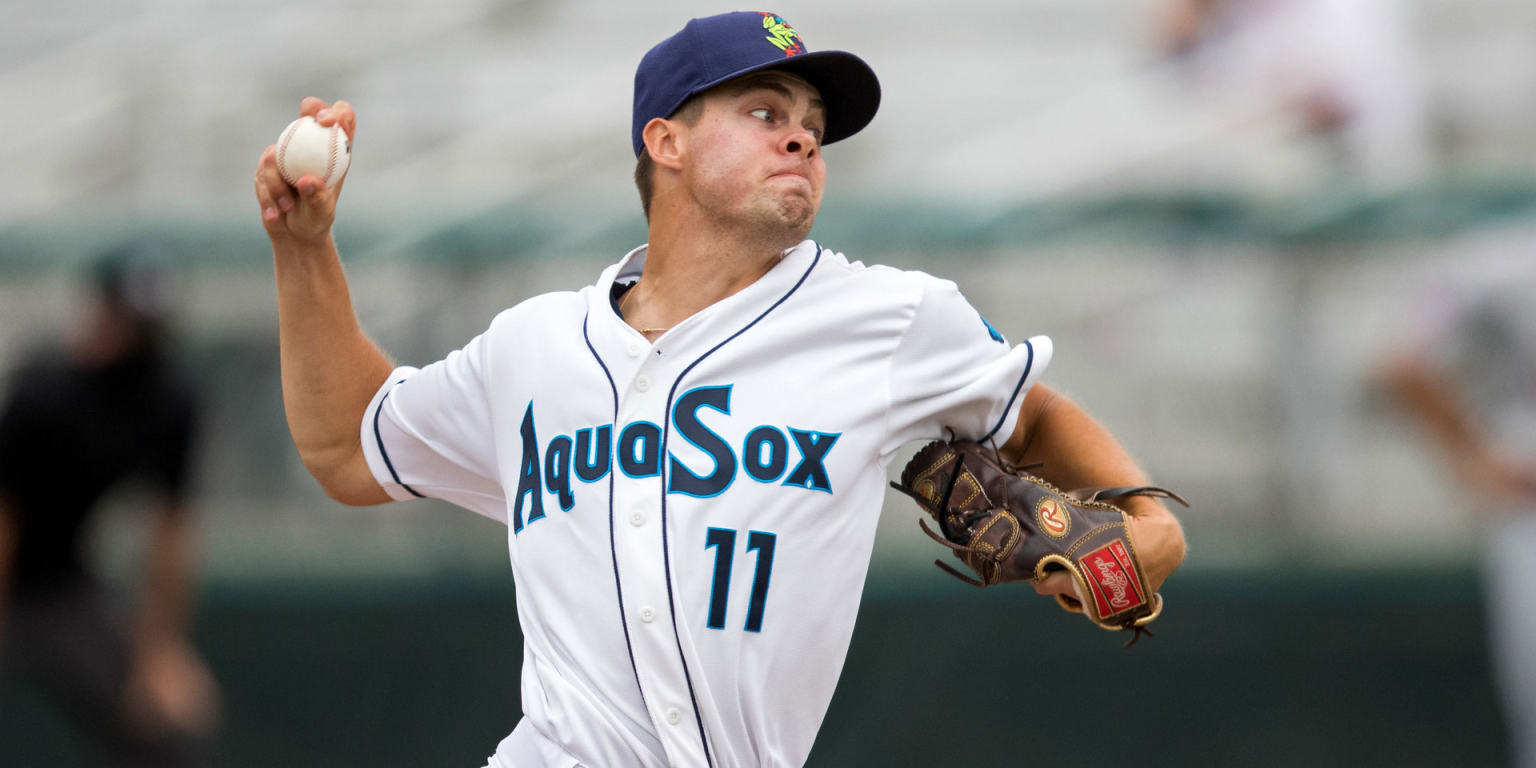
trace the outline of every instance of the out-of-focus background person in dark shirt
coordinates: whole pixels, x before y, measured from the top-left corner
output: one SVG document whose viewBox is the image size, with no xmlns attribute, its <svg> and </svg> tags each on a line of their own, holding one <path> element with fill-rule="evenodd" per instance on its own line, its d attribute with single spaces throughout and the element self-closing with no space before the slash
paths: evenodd
<svg viewBox="0 0 1536 768">
<path fill-rule="evenodd" d="M 193 393 L 171 362 L 169 325 L 173 283 L 168 269 L 133 248 L 103 254 L 88 270 L 88 296 L 72 333 L 62 347 L 33 353 L 16 369 L 0 414 L 0 625 L 0 681 L 36 688 L 100 751 L 99 765 L 171 767 L 201 765 L 217 715 L 217 689 L 212 675 L 187 640 L 194 565 L 193 517 L 187 502 L 197 408 Z M 153 517 L 137 596 L 119 601 L 87 564 L 86 539 L 103 497 L 128 483 L 144 493 Z"/>
</svg>

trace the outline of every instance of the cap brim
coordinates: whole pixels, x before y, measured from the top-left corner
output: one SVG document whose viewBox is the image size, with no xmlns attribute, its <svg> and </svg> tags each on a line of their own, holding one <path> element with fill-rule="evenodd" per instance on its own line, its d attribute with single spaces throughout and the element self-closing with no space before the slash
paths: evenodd
<svg viewBox="0 0 1536 768">
<path fill-rule="evenodd" d="M 853 135 L 869 124 L 878 110 L 881 94 L 879 82 L 873 71 L 862 59 L 846 51 L 825 50 L 810 52 L 768 62 L 732 73 L 696 89 L 693 93 L 700 93 L 724 83 L 752 73 L 771 70 L 788 72 L 804 79 L 819 91 L 827 110 L 827 122 L 821 144 L 830 144 Z"/>
</svg>

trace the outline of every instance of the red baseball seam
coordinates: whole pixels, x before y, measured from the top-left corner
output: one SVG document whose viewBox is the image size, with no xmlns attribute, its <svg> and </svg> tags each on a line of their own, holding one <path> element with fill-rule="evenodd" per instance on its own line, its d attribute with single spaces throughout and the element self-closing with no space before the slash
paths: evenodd
<svg viewBox="0 0 1536 768">
<path fill-rule="evenodd" d="M 292 184 L 296 184 L 296 179 L 291 179 L 288 172 L 285 161 L 287 149 L 293 135 L 297 131 L 298 124 L 294 123 L 286 130 L 280 140 L 279 149 L 277 156 L 277 164 L 280 174 L 287 183 Z"/>
<path fill-rule="evenodd" d="M 329 159 L 325 178 L 325 182 L 328 186 L 331 181 L 336 165 L 339 125 L 334 125 L 330 128 L 329 141 Z"/>
</svg>

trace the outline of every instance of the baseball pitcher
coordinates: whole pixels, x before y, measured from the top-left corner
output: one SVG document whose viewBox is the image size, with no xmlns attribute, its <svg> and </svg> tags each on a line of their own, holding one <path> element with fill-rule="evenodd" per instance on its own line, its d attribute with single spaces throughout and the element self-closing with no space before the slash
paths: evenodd
<svg viewBox="0 0 1536 768">
<path fill-rule="evenodd" d="M 803 765 L 834 690 L 850 640 L 891 462 L 909 442 L 942 440 L 902 480 L 981 584 L 1020 579 L 1109 628 L 1142 627 L 1162 606 L 1156 591 L 1184 556 L 1181 529 L 1116 440 L 1074 404 L 1038 383 L 1054 352 L 1045 336 L 1010 343 L 980 317 L 951 281 L 855 261 L 809 238 L 828 176 L 823 148 L 860 131 L 876 114 L 881 88 L 869 65 L 846 51 L 812 50 L 794 27 L 773 13 L 740 12 L 695 19 L 645 53 L 635 75 L 631 142 L 649 237 L 583 288 L 534 297 L 504 311 L 462 348 L 423 368 L 395 365 L 365 336 L 354 316 L 331 228 L 343 182 L 281 181 L 270 147 L 261 157 L 254 186 L 276 261 L 285 413 L 302 459 L 329 495 L 353 505 L 435 496 L 505 523 L 523 642 L 522 719 L 489 759 L 490 768 Z M 300 112 L 357 137 L 353 108 L 307 98 Z M 1041 516 L 1033 505 L 1047 496 L 1060 506 Z"/>
</svg>

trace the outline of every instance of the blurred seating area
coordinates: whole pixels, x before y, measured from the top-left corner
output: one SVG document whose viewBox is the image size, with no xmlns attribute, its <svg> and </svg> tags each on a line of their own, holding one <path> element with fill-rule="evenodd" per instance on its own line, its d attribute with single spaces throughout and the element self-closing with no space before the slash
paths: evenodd
<svg viewBox="0 0 1536 768">
<path fill-rule="evenodd" d="M 1520 0 L 1119 0 L 1069 4 L 1044 0 L 963 0 L 942 6 L 902 1 L 778 8 L 805 26 L 811 48 L 844 47 L 870 60 L 885 87 L 881 117 L 859 141 L 831 151 L 834 194 L 902 199 L 947 199 L 980 205 L 1050 196 L 1201 189 L 1246 195 L 1304 194 L 1337 183 L 1348 165 L 1319 143 L 1299 140 L 1310 122 L 1355 117 L 1406 123 L 1409 173 L 1379 173 L 1394 184 L 1427 183 L 1444 176 L 1515 175 L 1536 170 L 1536 6 Z M 582 201 L 594 220 L 629 213 L 627 126 L 632 71 L 647 41 L 713 6 L 672 0 L 635 6 L 584 0 L 307 3 L 284 0 L 258 5 L 67 0 L 27 12 L 0 30 L 0 98 L 14 106 L 0 114 L 8 182 L 0 193 L 0 223 L 126 215 L 221 218 L 249 207 L 244 180 L 304 95 L 349 99 L 360 114 L 359 156 L 348 205 L 381 218 L 423 216 L 437 222 L 550 196 Z M 1174 20 L 1180 5 L 1232 7 L 1208 20 L 1201 46 L 1175 44 Z"/>
</svg>

